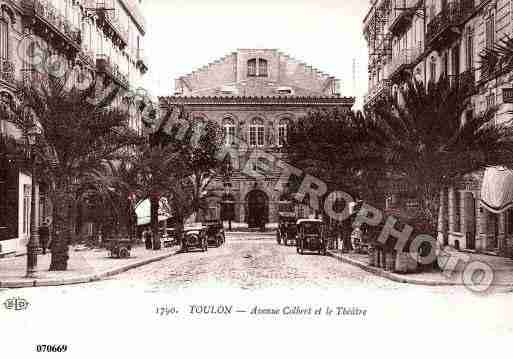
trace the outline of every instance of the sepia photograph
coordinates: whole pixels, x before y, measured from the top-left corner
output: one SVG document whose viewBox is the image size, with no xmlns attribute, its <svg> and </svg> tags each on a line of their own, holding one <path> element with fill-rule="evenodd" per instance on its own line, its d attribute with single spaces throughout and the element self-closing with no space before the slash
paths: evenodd
<svg viewBox="0 0 513 359">
<path fill-rule="evenodd" d="M 476 358 L 505 353 L 513 337 L 513 0 L 0 0 L 0 353 L 3 357 L 52 355 L 73 358 L 99 357 L 260 358 L 297 357 L 415 358 L 450 357 Z"/>
</svg>

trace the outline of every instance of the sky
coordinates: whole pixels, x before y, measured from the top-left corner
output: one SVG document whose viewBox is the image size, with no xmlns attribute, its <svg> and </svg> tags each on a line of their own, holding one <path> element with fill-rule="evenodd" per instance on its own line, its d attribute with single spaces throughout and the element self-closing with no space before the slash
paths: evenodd
<svg viewBox="0 0 513 359">
<path fill-rule="evenodd" d="M 155 96 L 165 96 L 174 94 L 174 79 L 203 66 L 240 48 L 275 48 L 341 80 L 341 92 L 343 96 L 356 96 L 359 105 L 367 88 L 367 55 L 366 44 L 362 34 L 362 21 L 369 8 L 369 1 L 363 0 L 143 0 L 142 8 L 147 20 L 147 32 L 144 42 L 145 53 L 148 58 L 150 69 L 145 80 L 145 85 Z M 353 81 L 353 58 L 357 62 L 356 81 Z"/>
</svg>

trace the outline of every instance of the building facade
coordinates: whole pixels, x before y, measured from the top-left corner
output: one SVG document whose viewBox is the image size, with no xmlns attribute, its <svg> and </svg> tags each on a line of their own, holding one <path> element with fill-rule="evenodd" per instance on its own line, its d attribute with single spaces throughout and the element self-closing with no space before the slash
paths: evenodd
<svg viewBox="0 0 513 359">
<path fill-rule="evenodd" d="M 512 106 L 506 96 L 513 77 L 512 67 L 486 70 L 480 66 L 480 56 L 486 48 L 490 48 L 501 39 L 513 35 L 513 1 L 507 0 L 376 0 L 371 2 L 371 7 L 364 21 L 363 30 L 369 49 L 369 88 L 364 105 L 371 108 L 381 96 L 394 93 L 404 83 L 404 79 L 413 76 L 424 83 L 437 80 L 442 76 L 448 77 L 451 82 L 466 82 L 472 90 L 469 94 L 470 102 L 466 116 L 483 113 L 490 106 L 498 106 L 496 121 L 509 121 Z M 513 178 L 509 171 L 491 168 L 482 173 L 474 173 L 454 188 L 445 189 L 441 194 L 441 205 L 439 219 L 439 237 L 447 244 L 460 248 L 509 255 L 513 244 L 513 221 L 512 200 Z M 394 194 L 393 202 L 398 202 L 401 195 Z M 449 233 L 444 239 L 442 233 Z"/>
<path fill-rule="evenodd" d="M 142 77 L 149 68 L 144 53 L 145 20 L 140 9 L 140 0 L 107 0 L 103 1 L 83 0 L 0 0 L 0 101 L 5 102 L 15 101 L 16 86 L 21 81 L 38 82 L 50 73 L 56 76 L 61 72 L 73 69 L 96 76 L 100 74 L 106 79 L 102 84 L 106 87 L 114 84 L 128 91 L 142 85 Z M 2 149 L 0 160 L 0 256 L 24 252 L 30 231 L 31 176 L 23 159 L 12 159 Z M 0 142 L 5 143 L 7 138 L 12 139 L 22 150 L 26 142 L 19 130 L 7 123 L 0 122 Z M 37 185 L 37 217 L 40 221 L 51 216 L 50 205 L 45 198 L 44 184 Z M 130 126 L 142 132 L 141 115 L 128 103 L 120 100 L 115 106 L 126 106 L 130 114 Z"/>
<path fill-rule="evenodd" d="M 281 148 L 286 137 L 288 124 L 306 115 L 309 110 L 337 107 L 344 110 L 350 110 L 354 103 L 354 98 L 339 96 L 339 83 L 337 79 L 274 49 L 241 49 L 189 74 L 175 80 L 175 95 L 161 100 L 161 106 L 185 105 L 195 118 L 216 122 L 223 128 L 225 136 L 225 145 L 230 154 L 233 174 L 228 183 L 218 180 L 211 184 L 207 196 L 212 212 L 222 217 L 221 211 L 223 198 L 228 198 L 234 205 L 235 221 L 246 223 L 251 227 L 256 226 L 263 217 L 263 222 L 276 222 L 283 198 L 283 184 L 279 183 L 280 169 L 276 168 L 257 175 L 258 169 L 253 168 L 252 159 L 263 151 L 277 159 L 282 158 Z"/>
</svg>

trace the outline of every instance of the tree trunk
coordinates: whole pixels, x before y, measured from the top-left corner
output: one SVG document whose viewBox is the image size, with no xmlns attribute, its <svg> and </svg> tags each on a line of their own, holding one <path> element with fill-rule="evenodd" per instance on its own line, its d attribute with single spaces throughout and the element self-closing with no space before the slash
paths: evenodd
<svg viewBox="0 0 513 359">
<path fill-rule="evenodd" d="M 159 225 L 158 216 L 159 204 L 160 200 L 158 195 L 152 193 L 150 197 L 150 205 L 151 227 L 153 234 L 154 243 L 160 240 L 159 231 Z"/>
<path fill-rule="evenodd" d="M 177 242 L 180 247 L 183 248 L 183 235 L 184 223 L 184 219 L 182 218 L 177 218 L 176 221 L 176 229 L 175 227 L 176 232 Z"/>
<path fill-rule="evenodd" d="M 71 240 L 72 228 L 73 220 L 72 215 L 73 196 L 72 196 L 68 186 L 64 184 L 56 187 L 55 192 L 52 197 L 53 207 L 53 229 L 51 247 L 51 262 L 49 270 L 52 271 L 66 271 L 69 257 L 69 244 Z"/>
</svg>

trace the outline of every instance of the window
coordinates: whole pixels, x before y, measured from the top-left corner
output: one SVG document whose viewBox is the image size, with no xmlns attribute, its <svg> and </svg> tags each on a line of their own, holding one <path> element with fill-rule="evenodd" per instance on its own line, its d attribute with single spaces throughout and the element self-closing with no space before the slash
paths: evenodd
<svg viewBox="0 0 513 359">
<path fill-rule="evenodd" d="M 278 146 L 282 147 L 286 143 L 287 139 L 287 124 L 283 122 L 279 124 L 278 131 Z"/>
<path fill-rule="evenodd" d="M 261 123 L 252 123 L 254 124 L 250 125 L 249 132 L 249 140 L 250 146 L 256 147 L 260 147 L 264 146 L 265 134 L 264 129 L 264 125 Z"/>
<path fill-rule="evenodd" d="M 486 20 L 486 30 L 485 28 L 486 34 L 486 48 L 490 49 L 494 47 L 493 46 L 495 42 L 495 16 L 493 12 L 491 12 Z"/>
<path fill-rule="evenodd" d="M 232 146 L 235 142 L 235 125 L 230 121 L 224 125 L 224 133 L 225 145 L 228 146 Z"/>
<path fill-rule="evenodd" d="M 474 29 L 469 27 L 467 30 L 466 39 L 466 69 L 468 70 L 472 70 L 473 68 L 474 59 L 473 55 L 474 51 L 474 47 L 473 43 L 474 39 Z"/>
<path fill-rule="evenodd" d="M 263 59 L 257 59 L 256 58 L 248 60 L 247 64 L 248 72 L 248 77 L 267 77 L 268 75 L 268 64 L 267 60 Z"/>
<path fill-rule="evenodd" d="M 267 60 L 261 59 L 259 59 L 258 64 L 258 76 L 265 77 L 267 77 L 268 76 L 267 71 L 268 71 Z"/>
<path fill-rule="evenodd" d="M 8 33 L 8 26 L 9 28 L 8 22 L 0 15 L 0 59 L 8 59 L 9 46 L 8 41 L 9 38 Z"/>
<path fill-rule="evenodd" d="M 430 81 L 436 81 L 436 62 L 437 61 L 433 60 L 430 62 L 429 69 L 430 77 Z"/>
<path fill-rule="evenodd" d="M 257 76 L 257 61 L 256 59 L 252 59 L 248 61 L 248 76 Z"/>
</svg>

